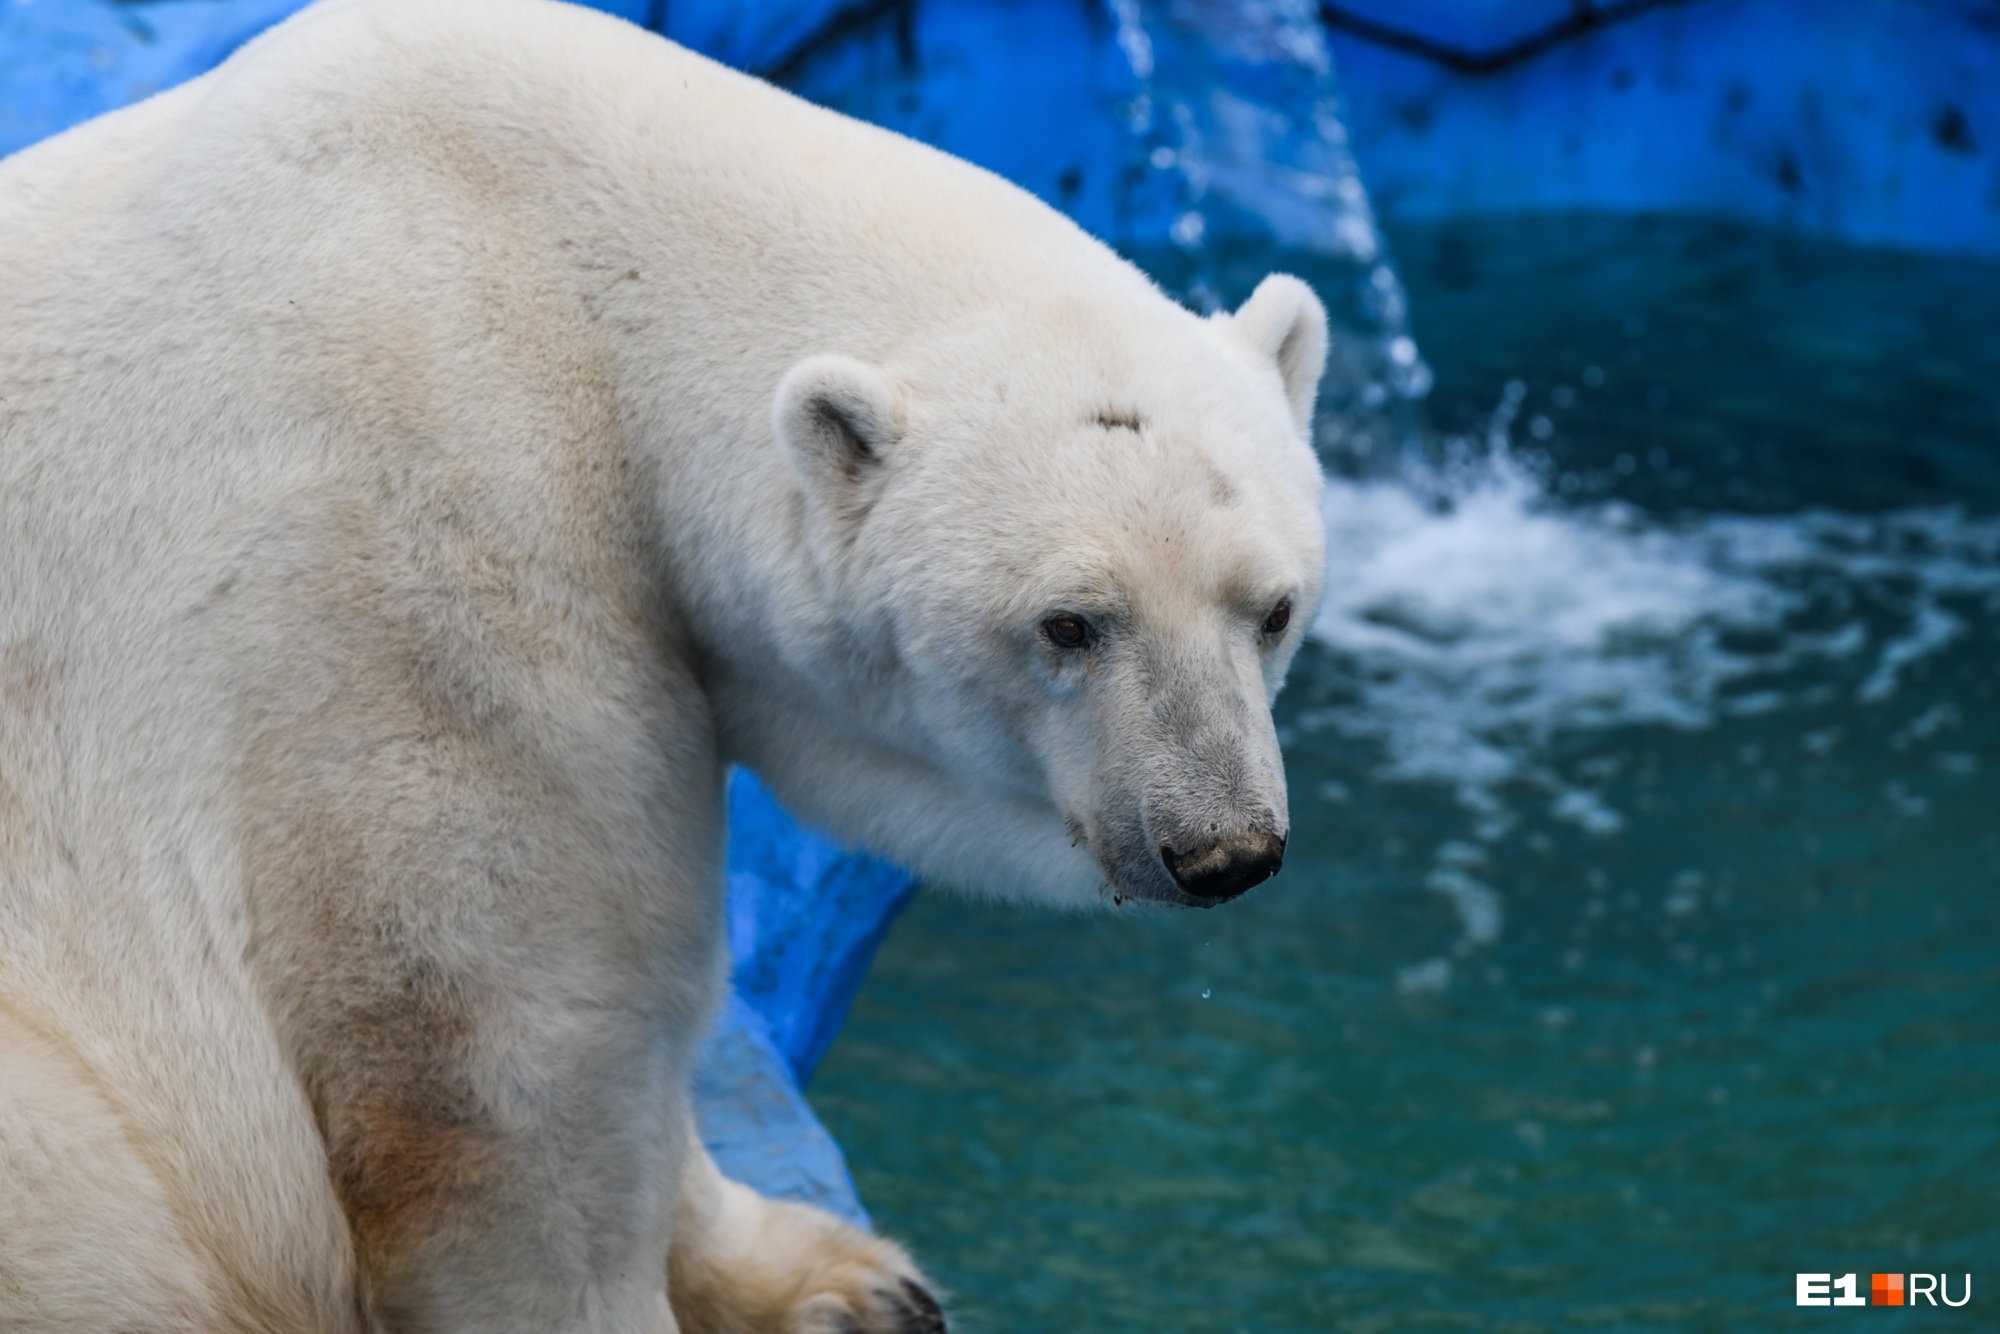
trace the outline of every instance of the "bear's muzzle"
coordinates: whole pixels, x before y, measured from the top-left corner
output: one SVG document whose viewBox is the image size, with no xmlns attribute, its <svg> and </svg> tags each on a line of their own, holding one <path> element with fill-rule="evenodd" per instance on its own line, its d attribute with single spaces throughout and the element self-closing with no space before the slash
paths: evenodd
<svg viewBox="0 0 2000 1334">
<path fill-rule="evenodd" d="M 1160 858 L 1177 886 L 1206 907 L 1232 900 L 1279 872 L 1287 843 L 1284 837 L 1265 830 L 1252 829 L 1207 843 L 1184 853 L 1162 844 Z"/>
</svg>

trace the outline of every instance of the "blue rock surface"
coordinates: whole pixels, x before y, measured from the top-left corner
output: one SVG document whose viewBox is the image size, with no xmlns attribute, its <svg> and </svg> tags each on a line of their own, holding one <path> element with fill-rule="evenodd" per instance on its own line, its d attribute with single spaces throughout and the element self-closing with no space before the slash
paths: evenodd
<svg viewBox="0 0 2000 1334">
<path fill-rule="evenodd" d="M 735 986 L 695 1074 L 695 1106 L 702 1137 L 726 1174 L 776 1197 L 805 1200 L 865 1225 L 866 1219 L 837 1145 L 813 1115 L 800 1090 L 831 1043 L 888 925 L 915 888 L 910 876 L 878 860 L 842 849 L 793 821 L 750 773 L 733 773 L 729 793 L 728 910 Z"/>
<path fill-rule="evenodd" d="M 769 1039 L 802 1085 L 827 1051 L 874 953 L 914 886 L 909 876 L 876 859 L 843 849 L 796 824 L 750 773 L 739 771 L 731 779 L 728 867 L 729 925 L 736 991 L 765 1024 Z"/>
<path fill-rule="evenodd" d="M 302 7 L 302 0 L 172 0 L 160 3 L 113 3 L 108 0 L 0 0 L 0 154 L 9 153 L 88 119 L 204 73 L 257 33 Z"/>
<path fill-rule="evenodd" d="M 698 1133 L 725 1175 L 753 1186 L 768 1196 L 815 1204 L 861 1226 L 869 1225 L 838 1145 L 813 1114 L 789 1064 L 769 1034 L 762 1017 L 737 994 L 732 994 L 706 1043 L 692 1082 Z"/>
<path fill-rule="evenodd" d="M 1322 7 L 1361 21 L 1329 32 L 1346 87 L 1355 152 L 1385 218 L 1437 219 L 1468 214 L 1566 211 L 1704 213 L 1841 240 L 1919 250 L 2000 256 L 2000 5 L 1984 0 L 1606 0 L 1345 0 Z"/>
</svg>

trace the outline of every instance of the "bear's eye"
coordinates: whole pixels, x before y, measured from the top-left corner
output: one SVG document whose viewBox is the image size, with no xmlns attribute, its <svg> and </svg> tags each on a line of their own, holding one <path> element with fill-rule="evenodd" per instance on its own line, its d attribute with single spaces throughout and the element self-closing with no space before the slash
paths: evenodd
<svg viewBox="0 0 2000 1334">
<path fill-rule="evenodd" d="M 1265 618 L 1261 628 L 1262 632 L 1265 636 L 1274 638 L 1282 634 L 1289 624 L 1292 608 L 1289 598 L 1280 601 Z"/>
<path fill-rule="evenodd" d="M 1059 649 L 1072 650 L 1084 648 L 1091 642 L 1092 632 L 1089 626 L 1081 617 L 1067 613 L 1061 613 L 1050 617 L 1042 623 L 1042 632 L 1051 644 Z"/>
</svg>

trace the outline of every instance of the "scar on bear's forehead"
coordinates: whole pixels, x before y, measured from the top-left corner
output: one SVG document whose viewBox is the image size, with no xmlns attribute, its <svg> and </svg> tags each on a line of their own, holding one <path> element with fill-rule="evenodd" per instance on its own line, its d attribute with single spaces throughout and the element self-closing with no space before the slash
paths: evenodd
<svg viewBox="0 0 2000 1334">
<path fill-rule="evenodd" d="M 1104 409 L 1096 413 L 1094 418 L 1095 424 L 1109 430 L 1127 430 L 1137 433 L 1144 429 L 1144 419 L 1134 410 Z"/>
</svg>

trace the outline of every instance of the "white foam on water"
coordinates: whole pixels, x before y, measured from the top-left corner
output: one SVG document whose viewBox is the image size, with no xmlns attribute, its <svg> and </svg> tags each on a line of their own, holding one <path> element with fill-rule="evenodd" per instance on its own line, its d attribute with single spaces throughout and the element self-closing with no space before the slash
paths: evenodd
<svg viewBox="0 0 2000 1334">
<path fill-rule="evenodd" d="M 1550 761 L 1551 742 L 1563 734 L 1643 724 L 1693 729 L 1842 694 L 1867 708 L 1892 702 L 1911 668 L 1964 637 L 1979 606 L 2000 613 L 2000 521 L 1941 508 L 1862 516 L 1817 511 L 1777 516 L 1711 515 L 1664 523 L 1618 503 L 1558 504 L 1531 470 L 1516 462 L 1502 437 L 1480 465 L 1399 480 L 1330 482 L 1323 507 L 1329 538 L 1328 590 L 1311 632 L 1351 670 L 1358 702 L 1305 715 L 1302 725 L 1373 743 L 1381 755 L 1378 778 L 1446 786 L 1472 816 L 1475 837 L 1497 839 L 1517 824 L 1523 799 L 1592 834 L 1615 837 L 1627 818 L 1590 785 L 1564 778 Z M 1461 924 L 1458 955 L 1498 939 L 1503 919 L 1501 896 L 1469 875 L 1457 842 L 1445 845 L 1425 883 L 1451 904 Z M 1450 972 L 1420 964 L 1404 984 L 1430 986 Z"/>
<path fill-rule="evenodd" d="M 1377 708 L 1347 721 L 1386 743 L 1389 776 L 1483 787 L 1521 775 L 1537 749 L 1557 728 L 1647 722 L 1694 726 L 1708 721 L 1716 688 L 1747 667 L 1715 644 L 1715 630 L 1776 620 L 1789 602 L 1781 591 L 1712 563 L 1686 536 L 1647 528 L 1623 507 L 1560 511 L 1550 507 L 1532 478 L 1502 455 L 1466 488 L 1439 503 L 1400 483 L 1332 483 L 1324 501 L 1329 540 L 1328 591 L 1313 628 L 1319 640 L 1362 661 Z"/>
</svg>

